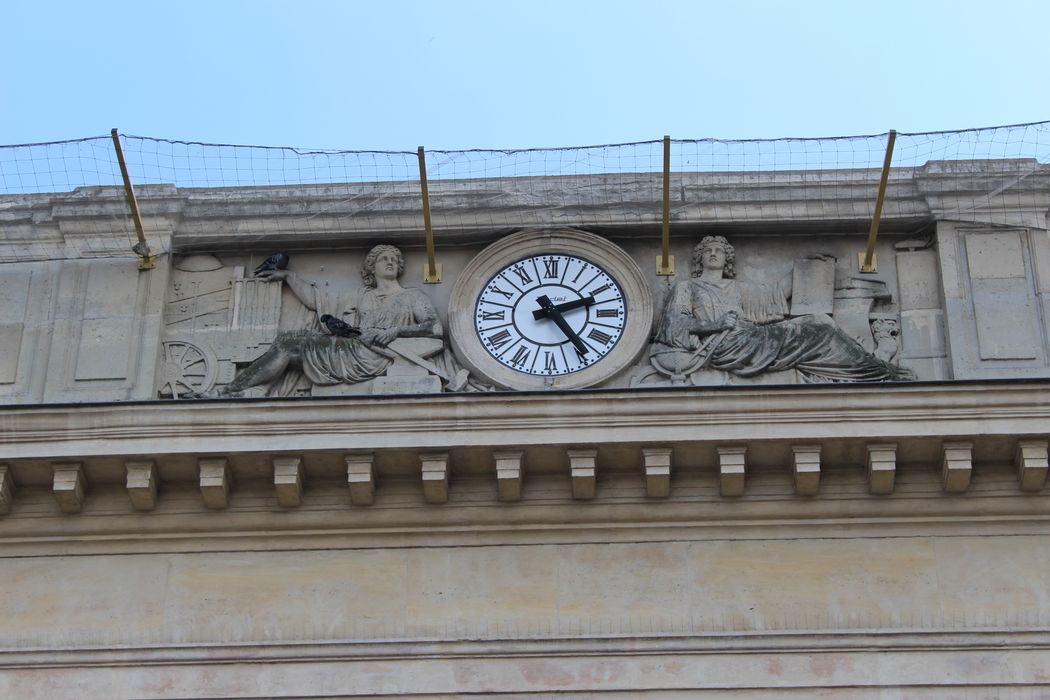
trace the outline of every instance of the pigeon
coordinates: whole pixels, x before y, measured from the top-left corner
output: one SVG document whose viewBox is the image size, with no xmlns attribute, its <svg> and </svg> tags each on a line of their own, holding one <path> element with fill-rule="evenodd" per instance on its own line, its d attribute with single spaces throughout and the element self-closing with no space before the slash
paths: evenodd
<svg viewBox="0 0 1050 700">
<path fill-rule="evenodd" d="M 286 269 L 289 263 L 289 257 L 287 253 L 283 251 L 279 251 L 266 259 L 255 269 L 253 274 L 257 276 L 262 272 L 269 272 Z"/>
<path fill-rule="evenodd" d="M 320 321 L 322 322 L 332 335 L 342 337 L 353 337 L 361 335 L 361 331 L 345 322 L 329 314 L 325 314 L 320 317 Z"/>
</svg>

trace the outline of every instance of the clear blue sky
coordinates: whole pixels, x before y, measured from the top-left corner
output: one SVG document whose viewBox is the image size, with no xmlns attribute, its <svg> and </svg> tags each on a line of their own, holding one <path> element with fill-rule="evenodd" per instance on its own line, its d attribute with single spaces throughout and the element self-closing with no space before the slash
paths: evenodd
<svg viewBox="0 0 1050 700">
<path fill-rule="evenodd" d="M 350 149 L 501 148 L 595 144 L 660 138 L 819 136 L 964 128 L 1050 119 L 1050 4 L 1044 1 L 777 2 L 580 0 L 300 2 L 25 2 L 5 5 L 0 57 L 5 69 L 0 88 L 0 143 L 13 144 L 104 134 L 113 126 L 125 133 L 196 141 Z"/>
</svg>

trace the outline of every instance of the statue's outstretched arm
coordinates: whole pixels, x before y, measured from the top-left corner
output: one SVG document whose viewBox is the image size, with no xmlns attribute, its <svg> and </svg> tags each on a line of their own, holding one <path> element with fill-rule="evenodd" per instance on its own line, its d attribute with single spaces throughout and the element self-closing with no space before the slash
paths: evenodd
<svg viewBox="0 0 1050 700">
<path fill-rule="evenodd" d="M 317 295 L 316 284 L 311 280 L 302 277 L 291 271 L 285 269 L 259 273 L 258 277 L 269 282 L 278 281 L 284 281 L 299 301 L 310 310 L 316 311 L 317 303 Z"/>
</svg>

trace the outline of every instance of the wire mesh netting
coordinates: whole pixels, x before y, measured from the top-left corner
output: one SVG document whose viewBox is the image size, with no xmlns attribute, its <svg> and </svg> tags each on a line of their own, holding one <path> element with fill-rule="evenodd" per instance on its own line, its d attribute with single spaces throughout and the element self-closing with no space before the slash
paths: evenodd
<svg viewBox="0 0 1050 700">
<path fill-rule="evenodd" d="M 226 243 L 279 232 L 290 237 L 422 229 L 419 158 L 416 151 L 307 150 L 294 148 L 199 143 L 123 135 L 123 150 L 149 232 L 150 218 L 165 215 L 177 200 L 191 199 L 204 214 L 180 219 L 179 232 L 206 238 L 223 230 Z M 657 225 L 662 219 L 664 142 L 654 141 L 565 148 L 426 151 L 426 169 L 435 231 L 476 231 L 540 225 Z M 858 221 L 871 216 L 889 134 L 848 137 L 746 140 L 678 139 L 670 141 L 672 223 L 742 223 L 772 221 Z M 1037 208 L 1050 190 L 1050 121 L 1011 126 L 897 135 L 883 218 L 931 218 L 926 196 L 940 174 L 953 176 L 953 198 L 938 215 L 967 217 L 991 210 Z M 0 147 L 0 227 L 6 240 L 41 246 L 41 256 L 55 255 L 40 238 L 39 216 L 29 213 L 60 197 L 94 198 L 103 203 L 91 213 L 98 232 L 125 238 L 128 250 L 136 237 L 123 199 L 123 182 L 112 139 L 109 135 L 76 140 Z M 103 254 L 84 248 L 74 254 Z"/>
</svg>

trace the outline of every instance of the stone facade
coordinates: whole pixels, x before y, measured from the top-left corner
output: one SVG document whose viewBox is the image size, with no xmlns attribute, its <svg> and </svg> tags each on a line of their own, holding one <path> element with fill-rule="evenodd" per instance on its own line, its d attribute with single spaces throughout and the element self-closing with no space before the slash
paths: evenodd
<svg viewBox="0 0 1050 700">
<path fill-rule="evenodd" d="M 106 188 L 11 199 L 0 210 L 0 694 L 13 698 L 479 696 L 746 697 L 1042 697 L 1050 694 L 1048 494 L 1050 195 L 1036 178 L 1019 179 L 1026 201 L 982 188 L 985 164 L 933 164 L 893 176 L 875 276 L 856 270 L 870 190 L 832 173 L 792 194 L 789 174 L 682 178 L 675 193 L 704 192 L 704 208 L 680 202 L 672 230 L 676 276 L 656 275 L 657 227 L 613 225 L 646 179 L 586 177 L 542 179 L 552 206 L 540 211 L 515 198 L 514 180 L 501 181 L 503 209 L 543 236 L 580 226 L 633 261 L 652 298 L 651 334 L 676 290 L 688 289 L 694 245 L 706 235 L 725 234 L 735 249 L 736 280 L 780 292 L 775 324 L 820 316 L 869 357 L 913 375 L 884 383 L 807 383 L 795 365 L 749 377 L 708 363 L 702 350 L 687 373 L 653 361 L 649 347 L 581 389 L 502 390 L 507 382 L 463 365 L 448 334 L 472 300 L 459 298 L 458 276 L 510 233 L 474 227 L 470 211 L 492 196 L 492 183 L 434 186 L 431 205 L 444 212 L 437 245 L 445 282 L 426 286 L 414 189 L 398 185 L 361 215 L 372 233 L 346 239 L 323 218 L 339 207 L 320 188 L 181 191 L 171 187 L 141 188 L 151 249 L 164 252 L 154 270 L 139 271 L 123 246 L 121 191 Z M 401 249 L 404 271 L 387 270 L 387 289 L 417 290 L 436 311 L 441 332 L 404 330 L 376 375 L 326 386 L 291 374 L 236 398 L 215 398 L 286 333 L 315 333 L 315 342 L 357 354 L 359 342 L 328 339 L 296 283 L 255 278 L 250 271 L 276 249 L 290 252 L 289 270 L 332 299 L 355 292 L 369 249 L 384 241 Z M 785 219 L 764 188 L 779 176 L 798 216 Z M 702 345 L 732 334 L 697 316 L 688 335 Z"/>
</svg>

